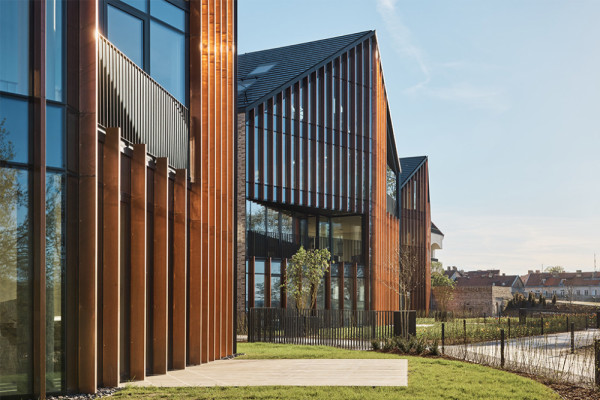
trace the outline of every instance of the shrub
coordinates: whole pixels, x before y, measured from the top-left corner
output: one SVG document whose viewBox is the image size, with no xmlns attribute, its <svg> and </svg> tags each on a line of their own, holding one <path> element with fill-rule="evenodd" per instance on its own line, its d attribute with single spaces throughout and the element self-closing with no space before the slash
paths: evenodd
<svg viewBox="0 0 600 400">
<path fill-rule="evenodd" d="M 377 340 L 372 340 L 371 344 L 374 351 L 376 351 L 380 350 L 380 342 Z"/>
<path fill-rule="evenodd" d="M 556 299 L 556 294 L 553 294 L 552 299 L 552 305 L 556 305 L 557 297 Z"/>
<path fill-rule="evenodd" d="M 434 340 L 432 344 L 429 348 L 429 354 L 434 356 L 438 356 L 441 355 L 440 348 L 439 350 L 438 339 Z"/>
</svg>

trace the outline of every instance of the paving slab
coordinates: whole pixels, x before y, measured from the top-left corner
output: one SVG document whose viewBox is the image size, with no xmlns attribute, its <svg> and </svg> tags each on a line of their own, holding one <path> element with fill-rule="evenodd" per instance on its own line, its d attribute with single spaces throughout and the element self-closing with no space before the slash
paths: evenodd
<svg viewBox="0 0 600 400">
<path fill-rule="evenodd" d="M 235 359 L 233 360 L 221 360 L 198 366 L 193 366 L 177 371 L 170 371 L 165 375 L 149 376 L 143 381 L 124 383 L 120 386 L 132 385 L 137 386 L 171 387 L 194 386 L 204 387 L 221 386 L 363 386 L 408 386 L 408 363 L 407 359 L 311 359 L 255 360 Z"/>
</svg>

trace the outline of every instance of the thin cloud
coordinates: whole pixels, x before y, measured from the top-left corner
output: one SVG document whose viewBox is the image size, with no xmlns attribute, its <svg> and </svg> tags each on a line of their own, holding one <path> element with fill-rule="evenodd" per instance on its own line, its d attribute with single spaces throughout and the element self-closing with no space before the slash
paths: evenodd
<svg viewBox="0 0 600 400">
<path fill-rule="evenodd" d="M 377 10 L 383 20 L 387 30 L 391 36 L 394 43 L 395 50 L 416 62 L 424 76 L 423 80 L 412 87 L 406 90 L 411 92 L 415 92 L 425 87 L 431 80 L 431 70 L 425 59 L 424 52 L 414 42 L 411 31 L 404 23 L 397 9 L 397 0 L 377 0 Z"/>
</svg>

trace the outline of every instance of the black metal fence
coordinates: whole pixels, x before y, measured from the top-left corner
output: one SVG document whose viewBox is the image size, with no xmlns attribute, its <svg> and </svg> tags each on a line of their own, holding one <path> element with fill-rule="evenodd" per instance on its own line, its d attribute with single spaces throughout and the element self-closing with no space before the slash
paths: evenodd
<svg viewBox="0 0 600 400">
<path fill-rule="evenodd" d="M 358 349 L 365 350 L 372 349 L 372 341 L 380 341 L 396 336 L 416 334 L 416 311 L 376 311 L 354 310 L 322 310 L 308 309 L 304 310 L 275 308 L 251 308 L 248 314 L 248 342 L 264 342 L 309 345 L 325 345 L 349 349 Z"/>
<path fill-rule="evenodd" d="M 188 168 L 189 110 L 155 81 L 144 71 L 136 65 L 104 37 L 98 36 L 98 120 L 103 127 L 119 127 L 123 138 L 133 144 L 147 144 L 149 153 L 157 157 L 168 157 L 170 165 L 176 168 Z"/>
</svg>

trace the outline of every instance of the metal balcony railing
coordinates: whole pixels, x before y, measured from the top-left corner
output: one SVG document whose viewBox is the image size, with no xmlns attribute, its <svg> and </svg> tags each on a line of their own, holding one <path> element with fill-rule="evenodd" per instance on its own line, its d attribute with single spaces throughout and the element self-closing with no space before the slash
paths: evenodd
<svg viewBox="0 0 600 400">
<path fill-rule="evenodd" d="M 189 110 L 184 106 L 104 37 L 99 36 L 98 45 L 98 122 L 105 127 L 120 127 L 122 138 L 134 144 L 147 144 L 149 154 L 158 157 L 168 157 L 170 165 L 176 168 L 187 168 L 189 155 Z"/>
</svg>

